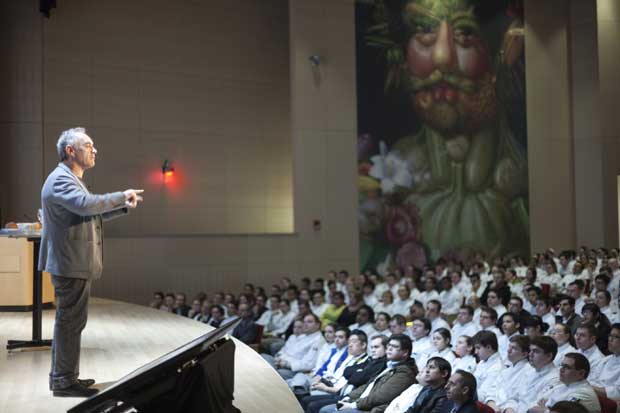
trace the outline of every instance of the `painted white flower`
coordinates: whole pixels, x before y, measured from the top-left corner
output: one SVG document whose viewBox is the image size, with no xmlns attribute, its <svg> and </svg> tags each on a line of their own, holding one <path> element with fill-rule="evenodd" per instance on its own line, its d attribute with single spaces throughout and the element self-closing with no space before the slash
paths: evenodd
<svg viewBox="0 0 620 413">
<path fill-rule="evenodd" d="M 391 253 L 388 253 L 388 254 L 383 262 L 378 264 L 376 270 L 377 268 L 377 273 L 382 276 L 384 276 L 388 274 L 394 267 L 395 262 L 394 261 Z"/>
<path fill-rule="evenodd" d="M 380 144 L 380 154 L 370 158 L 373 164 L 369 172 L 369 175 L 381 181 L 381 189 L 385 194 L 394 192 L 397 186 L 411 188 L 414 182 L 413 177 L 410 171 L 408 163 L 399 156 L 393 153 L 387 153 L 387 148 L 383 140 Z"/>
</svg>

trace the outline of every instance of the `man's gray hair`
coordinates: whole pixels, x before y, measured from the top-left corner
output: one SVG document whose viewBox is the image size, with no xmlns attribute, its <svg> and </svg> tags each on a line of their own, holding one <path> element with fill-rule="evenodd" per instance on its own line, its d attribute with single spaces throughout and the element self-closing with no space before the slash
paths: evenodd
<svg viewBox="0 0 620 413">
<path fill-rule="evenodd" d="M 81 127 L 77 127 L 66 130 L 61 133 L 56 145 L 59 158 L 61 162 L 67 160 L 66 147 L 70 145 L 75 148 L 77 142 L 79 137 L 78 134 L 85 134 L 85 128 Z"/>
</svg>

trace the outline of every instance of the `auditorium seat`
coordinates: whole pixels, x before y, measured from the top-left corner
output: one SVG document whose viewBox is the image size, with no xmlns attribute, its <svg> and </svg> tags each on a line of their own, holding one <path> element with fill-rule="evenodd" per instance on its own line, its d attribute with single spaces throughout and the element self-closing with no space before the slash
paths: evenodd
<svg viewBox="0 0 620 413">
<path fill-rule="evenodd" d="M 492 408 L 484 403 L 480 402 L 481 401 L 476 401 L 476 403 L 478 410 L 482 413 L 495 413 L 493 409 L 494 408 Z"/>
<path fill-rule="evenodd" d="M 254 343 L 249 344 L 249 347 L 258 352 L 259 352 L 260 346 L 261 341 L 263 336 L 264 326 L 259 324 L 256 324 L 256 338 Z"/>
<path fill-rule="evenodd" d="M 601 413 L 616 413 L 617 411 L 617 404 L 615 401 L 604 396 L 598 395 L 598 399 L 601 406 Z"/>
</svg>

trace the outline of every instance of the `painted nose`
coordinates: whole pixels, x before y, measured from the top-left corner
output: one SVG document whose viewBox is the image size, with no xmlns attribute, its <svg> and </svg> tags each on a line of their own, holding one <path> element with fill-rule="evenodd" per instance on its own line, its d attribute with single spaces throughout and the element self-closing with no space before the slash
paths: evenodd
<svg viewBox="0 0 620 413">
<path fill-rule="evenodd" d="M 437 68 L 441 70 L 452 69 L 454 66 L 456 59 L 456 53 L 455 51 L 452 30 L 446 21 L 442 21 L 440 24 L 435 45 L 432 54 L 433 61 Z"/>
</svg>

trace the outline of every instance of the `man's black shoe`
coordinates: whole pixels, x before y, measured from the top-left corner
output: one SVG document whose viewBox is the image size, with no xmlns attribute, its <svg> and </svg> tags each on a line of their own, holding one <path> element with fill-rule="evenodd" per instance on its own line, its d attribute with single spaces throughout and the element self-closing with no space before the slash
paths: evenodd
<svg viewBox="0 0 620 413">
<path fill-rule="evenodd" d="M 77 382 L 85 387 L 90 387 L 95 384 L 95 380 L 93 379 L 77 379 Z"/>
<path fill-rule="evenodd" d="M 53 395 L 56 397 L 83 397 L 87 398 L 97 394 L 99 390 L 94 388 L 88 388 L 79 383 L 75 383 L 67 388 L 61 389 L 53 390 Z"/>
</svg>

